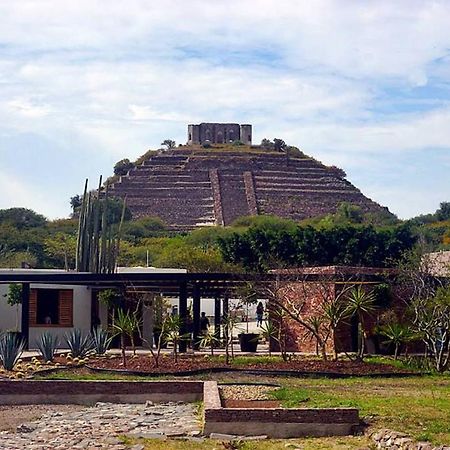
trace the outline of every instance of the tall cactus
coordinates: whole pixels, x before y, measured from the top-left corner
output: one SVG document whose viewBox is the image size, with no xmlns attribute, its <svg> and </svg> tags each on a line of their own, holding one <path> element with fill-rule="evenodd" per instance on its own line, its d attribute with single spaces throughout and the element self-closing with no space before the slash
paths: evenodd
<svg viewBox="0 0 450 450">
<path fill-rule="evenodd" d="M 126 207 L 126 198 L 124 201 L 121 218 L 117 234 L 113 234 L 113 224 L 108 221 L 108 198 L 109 189 L 107 183 L 103 192 L 102 187 L 102 177 L 100 177 L 99 186 L 97 192 L 88 192 L 88 180 L 86 180 L 82 203 L 79 216 L 76 262 L 76 271 L 81 272 L 106 273 L 113 273 L 116 269 L 119 253 L 122 225 L 125 217 Z"/>
</svg>

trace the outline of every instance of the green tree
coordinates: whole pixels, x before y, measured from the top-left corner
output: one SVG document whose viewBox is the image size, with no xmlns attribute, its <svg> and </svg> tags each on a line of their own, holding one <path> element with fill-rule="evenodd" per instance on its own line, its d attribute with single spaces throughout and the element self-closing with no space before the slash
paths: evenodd
<svg viewBox="0 0 450 450">
<path fill-rule="evenodd" d="M 47 223 L 47 219 L 43 216 L 29 209 L 23 208 L 11 208 L 9 209 L 0 210 L 0 224 L 8 224 L 17 229 L 20 230 L 39 227 L 43 227 Z"/>
<path fill-rule="evenodd" d="M 8 292 L 4 295 L 7 299 L 7 304 L 13 307 L 15 307 L 16 317 L 15 331 L 19 331 L 19 307 L 22 303 L 22 284 L 10 284 L 8 287 Z"/>
<path fill-rule="evenodd" d="M 73 269 L 75 265 L 76 243 L 76 236 L 70 235 L 60 232 L 59 232 L 44 240 L 44 246 L 46 255 L 54 259 L 58 265 L 63 264 L 66 271 Z"/>
<path fill-rule="evenodd" d="M 168 150 L 175 148 L 176 144 L 177 143 L 173 140 L 169 139 L 165 139 L 161 144 L 163 146 Z"/>
<path fill-rule="evenodd" d="M 278 138 L 274 138 L 273 140 L 274 146 L 274 150 L 280 152 L 285 150 L 287 146 L 284 140 Z"/>
<path fill-rule="evenodd" d="M 127 174 L 133 167 L 134 169 L 134 164 L 127 158 L 126 158 L 117 162 L 114 166 L 114 174 L 117 176 L 123 176 Z"/>
</svg>

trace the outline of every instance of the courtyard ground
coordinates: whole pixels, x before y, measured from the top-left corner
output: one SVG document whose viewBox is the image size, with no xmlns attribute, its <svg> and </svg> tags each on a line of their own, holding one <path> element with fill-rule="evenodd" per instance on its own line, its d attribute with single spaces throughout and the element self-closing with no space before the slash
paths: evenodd
<svg viewBox="0 0 450 450">
<path fill-rule="evenodd" d="M 450 375 L 428 375 L 420 377 L 380 378 L 359 377 L 342 379 L 332 379 L 321 377 L 287 377 L 259 376 L 225 372 L 225 373 L 204 374 L 185 378 L 190 379 L 216 380 L 220 383 L 266 383 L 277 384 L 282 388 L 271 394 L 274 400 L 279 400 L 284 407 L 338 407 L 343 406 L 359 408 L 361 417 L 367 426 L 365 435 L 383 428 L 404 432 L 417 440 L 426 440 L 436 444 L 450 444 Z M 300 448 L 367 448 L 370 442 L 369 438 L 365 436 L 337 438 L 297 439 L 296 443 L 301 444 Z M 85 368 L 71 370 L 70 374 L 62 372 L 45 375 L 46 377 L 56 379 L 68 378 L 73 379 L 127 379 L 134 378 L 124 375 L 116 375 L 92 373 Z M 246 443 L 243 449 L 262 448 L 283 448 L 288 441 L 271 442 L 259 443 L 257 448 L 254 443 Z M 188 444 L 174 442 L 165 444 L 165 448 L 213 448 L 204 443 L 200 446 L 193 447 Z M 149 448 L 158 449 L 160 444 L 153 443 Z M 137 379 L 146 379 L 141 377 L 133 377 Z"/>
</svg>

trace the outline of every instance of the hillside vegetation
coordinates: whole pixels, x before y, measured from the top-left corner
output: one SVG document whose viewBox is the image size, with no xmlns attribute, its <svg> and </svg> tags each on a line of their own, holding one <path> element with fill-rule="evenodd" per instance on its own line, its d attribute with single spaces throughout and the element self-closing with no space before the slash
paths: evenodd
<svg viewBox="0 0 450 450">
<path fill-rule="evenodd" d="M 194 271 L 263 271 L 270 268 L 309 265 L 346 264 L 350 265 L 391 266 L 405 251 L 411 249 L 419 239 L 426 243 L 428 250 L 450 249 L 450 203 L 444 202 L 434 214 L 419 217 L 403 222 L 387 217 L 366 216 L 356 207 L 343 203 L 336 214 L 297 223 L 292 221 L 268 216 L 245 217 L 238 220 L 230 227 L 210 227 L 177 234 L 170 232 L 158 218 L 144 218 L 134 221 L 128 213 L 123 227 L 121 250 L 119 258 L 119 265 L 136 266 L 179 267 Z M 76 245 L 77 217 L 51 221 L 33 211 L 20 208 L 0 210 L 0 267 L 19 267 L 24 264 L 40 268 L 62 268 L 73 269 Z M 121 201 L 111 200 L 111 213 L 118 224 L 120 219 Z"/>
</svg>

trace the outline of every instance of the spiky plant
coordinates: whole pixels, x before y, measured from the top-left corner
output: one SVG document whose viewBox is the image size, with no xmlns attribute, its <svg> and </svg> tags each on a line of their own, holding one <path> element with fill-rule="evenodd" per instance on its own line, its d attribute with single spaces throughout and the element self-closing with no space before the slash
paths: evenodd
<svg viewBox="0 0 450 450">
<path fill-rule="evenodd" d="M 97 355 L 104 355 L 108 350 L 112 340 L 112 338 L 106 330 L 99 328 L 95 328 L 92 333 L 92 337 L 94 345 L 95 350 Z"/>
<path fill-rule="evenodd" d="M 209 330 L 207 330 L 201 337 L 200 342 L 199 340 L 199 345 L 201 348 L 205 348 L 209 347 L 211 352 L 212 357 L 214 354 L 214 347 L 220 343 L 220 339 L 217 338 L 215 331 Z"/>
<path fill-rule="evenodd" d="M 122 362 L 125 369 L 127 365 L 126 354 L 126 337 L 129 336 L 131 340 L 133 335 L 136 330 L 136 326 L 137 322 L 132 313 L 128 311 L 124 311 L 123 309 L 118 309 L 112 327 L 114 335 L 120 335 L 121 344 Z"/>
<path fill-rule="evenodd" d="M 377 309 L 375 295 L 371 292 L 364 290 L 361 286 L 357 286 L 350 291 L 347 301 L 347 307 L 348 315 L 357 317 L 358 321 L 359 347 L 357 355 L 357 359 L 363 361 L 366 341 L 365 318 L 370 315 Z"/>
<path fill-rule="evenodd" d="M 89 334 L 83 334 L 81 330 L 76 328 L 65 334 L 65 339 L 67 344 L 70 349 L 73 358 L 85 358 L 94 347 L 94 344 L 92 338 Z"/>
<path fill-rule="evenodd" d="M 4 333 L 0 338 L 0 360 L 4 369 L 8 371 L 12 371 L 17 362 L 20 358 L 25 347 L 25 343 L 23 339 L 12 333 Z"/>
<path fill-rule="evenodd" d="M 48 361 L 53 362 L 56 351 L 59 345 L 59 341 L 58 337 L 47 331 L 40 335 L 37 341 L 37 346 L 41 355 L 46 362 Z"/>
</svg>

